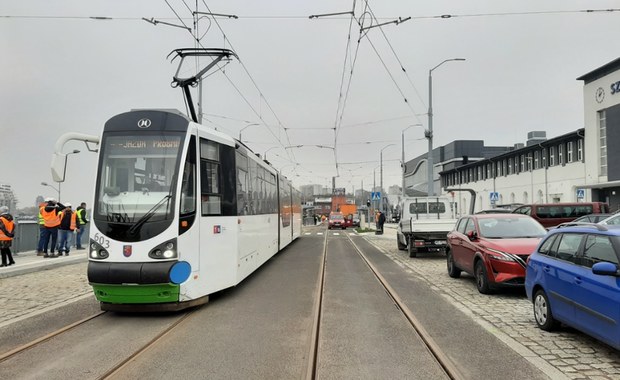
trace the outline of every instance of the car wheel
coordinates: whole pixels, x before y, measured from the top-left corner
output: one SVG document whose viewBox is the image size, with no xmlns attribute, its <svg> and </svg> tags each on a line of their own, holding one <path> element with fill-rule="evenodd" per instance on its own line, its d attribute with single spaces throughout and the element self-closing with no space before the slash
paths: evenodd
<svg viewBox="0 0 620 380">
<path fill-rule="evenodd" d="M 474 274 L 477 288 L 480 293 L 485 294 L 490 294 L 491 290 L 488 279 L 486 269 L 482 261 L 478 260 L 475 266 Z"/>
<path fill-rule="evenodd" d="M 535 320 L 538 327 L 543 330 L 547 331 L 551 331 L 555 329 L 559 326 L 559 322 L 554 319 L 547 295 L 541 288 L 535 294 L 533 301 L 533 307 Z"/>
<path fill-rule="evenodd" d="M 396 241 L 397 239 L 397 246 L 399 250 L 406 250 L 407 248 L 407 246 L 403 244 L 402 245 L 397 235 Z"/>
<path fill-rule="evenodd" d="M 446 250 L 447 260 L 447 270 L 450 277 L 455 278 L 459 278 L 461 274 L 461 270 L 457 268 L 454 262 L 452 254 L 450 250 Z"/>
<path fill-rule="evenodd" d="M 409 257 L 414 258 L 417 256 L 417 247 L 416 249 L 413 245 L 413 240 L 410 235 L 408 238 L 407 236 L 407 248 Z"/>
</svg>

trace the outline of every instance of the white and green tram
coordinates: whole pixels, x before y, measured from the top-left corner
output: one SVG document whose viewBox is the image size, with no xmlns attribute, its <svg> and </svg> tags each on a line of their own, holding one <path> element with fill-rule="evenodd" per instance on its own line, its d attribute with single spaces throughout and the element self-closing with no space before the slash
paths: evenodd
<svg viewBox="0 0 620 380">
<path fill-rule="evenodd" d="M 290 182 L 238 140 L 216 130 L 199 124 L 177 111 L 163 110 L 135 110 L 114 116 L 106 122 L 100 141 L 98 167 L 90 230 L 88 279 L 103 310 L 178 310 L 207 302 L 210 294 L 237 285 L 274 255 L 301 235 L 301 198 Z"/>
</svg>

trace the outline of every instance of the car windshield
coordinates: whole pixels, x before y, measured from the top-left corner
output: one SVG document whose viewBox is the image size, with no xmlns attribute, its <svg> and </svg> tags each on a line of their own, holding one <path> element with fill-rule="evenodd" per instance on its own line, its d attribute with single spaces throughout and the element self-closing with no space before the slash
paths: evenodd
<svg viewBox="0 0 620 380">
<path fill-rule="evenodd" d="M 611 225 L 620 225 L 620 213 L 609 217 L 610 218 L 604 219 L 604 220 L 600 222 L 600 224 Z"/>
<path fill-rule="evenodd" d="M 478 221 L 480 232 L 480 236 L 493 239 L 510 238 L 540 238 L 546 235 L 546 230 L 538 222 L 531 218 L 498 217 L 494 218 L 482 218 Z"/>
<path fill-rule="evenodd" d="M 330 220 L 335 221 L 340 221 L 344 220 L 344 219 L 342 215 L 332 215 L 331 217 L 330 215 Z"/>
</svg>

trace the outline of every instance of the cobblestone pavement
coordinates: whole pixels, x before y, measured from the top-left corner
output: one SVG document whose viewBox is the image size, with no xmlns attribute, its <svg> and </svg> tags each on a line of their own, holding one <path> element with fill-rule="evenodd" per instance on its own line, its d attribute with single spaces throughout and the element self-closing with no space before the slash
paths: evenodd
<svg viewBox="0 0 620 380">
<path fill-rule="evenodd" d="M 88 284 L 86 272 L 87 268 L 87 262 L 69 265 L 52 269 L 0 279 L 0 324 L 10 321 L 71 300 L 87 294 L 92 294 L 92 289 Z"/>
<path fill-rule="evenodd" d="M 576 330 L 565 327 L 555 332 L 546 332 L 537 328 L 533 316 L 532 306 L 523 291 L 512 289 L 505 291 L 501 290 L 492 295 L 483 295 L 477 291 L 473 277 L 463 273 L 460 279 L 450 278 L 447 273 L 445 255 L 436 253 L 420 254 L 418 258 L 409 258 L 406 252 L 397 250 L 395 229 L 386 228 L 383 236 L 365 235 L 367 239 L 385 252 L 388 256 L 426 282 L 436 291 L 476 321 L 540 368 L 540 360 L 548 363 L 563 373 L 570 379 L 620 379 L 620 353 Z"/>
</svg>

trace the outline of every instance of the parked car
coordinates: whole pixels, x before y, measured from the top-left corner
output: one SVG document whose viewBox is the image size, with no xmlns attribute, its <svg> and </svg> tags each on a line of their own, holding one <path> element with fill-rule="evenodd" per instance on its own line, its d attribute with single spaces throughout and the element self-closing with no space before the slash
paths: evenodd
<svg viewBox="0 0 620 380">
<path fill-rule="evenodd" d="M 570 222 L 579 217 L 591 214 L 609 213 L 609 204 L 601 202 L 578 202 L 574 203 L 559 203 L 523 205 L 515 209 L 513 213 L 528 215 L 535 219 L 546 228 L 553 228 L 562 223 Z"/>
<path fill-rule="evenodd" d="M 617 213 L 610 215 L 606 218 L 598 222 L 599 223 L 605 225 L 620 225 L 620 213 Z"/>
<path fill-rule="evenodd" d="M 354 216 L 352 220 L 352 226 L 355 227 L 360 227 L 360 218 L 358 216 Z"/>
<path fill-rule="evenodd" d="M 528 299 L 533 303 L 534 318 L 539 328 L 550 331 L 558 327 L 560 322 L 573 327 L 620 350 L 620 282 L 618 281 L 620 264 L 620 228 L 598 224 L 590 224 L 551 230 L 530 257 L 527 267 L 525 287 Z"/>
<path fill-rule="evenodd" d="M 605 214 L 592 214 L 583 216 L 576 219 L 570 222 L 562 223 L 556 227 L 560 228 L 586 223 L 599 223 L 615 214 L 603 213 Z M 617 221 L 617 224 L 620 224 L 620 217 Z M 613 222 L 610 224 L 614 224 Z"/>
<path fill-rule="evenodd" d="M 476 287 L 480 293 L 489 294 L 496 288 L 502 286 L 523 286 L 525 277 L 526 260 L 536 247 L 541 239 L 547 232 L 542 225 L 529 216 L 514 214 L 476 214 L 461 217 L 458 221 L 454 230 L 448 234 L 447 268 L 450 277 L 459 278 L 462 270 L 475 276 Z"/>
<path fill-rule="evenodd" d="M 502 214 L 511 213 L 513 212 L 509 209 L 501 208 L 496 208 L 494 209 L 487 209 L 476 212 L 476 214 Z"/>
<path fill-rule="evenodd" d="M 346 229 L 346 222 L 343 215 L 340 213 L 332 212 L 329 216 L 328 225 L 328 229 L 337 228 Z"/>
</svg>

